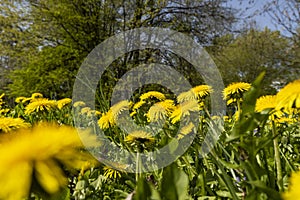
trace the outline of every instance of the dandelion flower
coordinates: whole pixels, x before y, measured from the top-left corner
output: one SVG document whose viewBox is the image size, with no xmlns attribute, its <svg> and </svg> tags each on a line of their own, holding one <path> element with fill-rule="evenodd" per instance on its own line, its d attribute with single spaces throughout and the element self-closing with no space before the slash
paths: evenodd
<svg viewBox="0 0 300 200">
<path fill-rule="evenodd" d="M 22 128 L 26 128 L 30 126 L 30 124 L 25 122 L 23 119 L 19 118 L 2 117 L 0 119 L 0 132 L 9 132 L 16 129 Z"/>
<path fill-rule="evenodd" d="M 296 80 L 288 84 L 277 93 L 277 104 L 276 109 L 281 109 L 283 108 L 287 110 L 287 111 L 291 111 L 294 108 L 300 108 L 300 79 L 298 80 Z"/>
<path fill-rule="evenodd" d="M 173 100 L 168 99 L 157 103 L 151 106 L 147 114 L 146 114 L 148 122 L 155 122 L 162 119 L 165 119 L 165 117 L 170 115 L 176 107 Z"/>
<path fill-rule="evenodd" d="M 272 110 L 270 114 L 271 114 L 270 116 L 271 120 L 275 120 L 273 119 L 281 117 L 285 114 L 282 111 L 274 109 L 276 108 L 277 100 L 276 102 L 277 96 L 275 95 L 265 95 L 267 96 L 263 96 L 257 99 L 255 109 L 256 112 L 261 112 L 265 110 L 270 109 Z"/>
<path fill-rule="evenodd" d="M 140 100 L 145 100 L 150 98 L 154 98 L 153 97 L 159 100 L 165 100 L 166 98 L 164 94 L 160 92 L 154 91 L 150 91 L 146 93 L 145 93 L 140 96 Z"/>
<path fill-rule="evenodd" d="M 138 130 L 140 131 L 135 131 L 127 135 L 124 141 L 130 143 L 140 142 L 141 143 L 150 143 L 154 142 L 155 139 L 152 136 L 152 135 L 146 132 L 142 131 Z"/>
<path fill-rule="evenodd" d="M 23 103 L 23 100 L 28 99 L 25 97 L 17 97 L 15 100 L 16 103 Z"/>
<path fill-rule="evenodd" d="M 123 100 L 113 105 L 109 110 L 109 111 L 103 114 L 98 121 L 98 125 L 99 125 L 101 129 L 106 129 L 115 125 L 118 118 L 121 113 L 126 110 L 130 110 L 129 109 L 130 102 L 126 100 Z"/>
<path fill-rule="evenodd" d="M 106 129 L 115 125 L 116 124 L 113 114 L 111 110 L 109 110 L 109 111 L 103 114 L 98 121 L 98 124 L 101 129 Z"/>
<path fill-rule="evenodd" d="M 21 129 L 14 134 L 5 134 L 9 139 L 0 144 L 0 182 L 1 188 L 0 199 L 9 199 L 7 200 L 22 199 L 28 197 L 30 193 L 30 189 L 32 184 L 32 180 L 36 180 L 37 182 L 47 193 L 52 194 L 56 193 L 61 188 L 65 186 L 68 182 L 61 167 L 61 164 L 68 168 L 74 168 L 79 169 L 90 156 L 79 149 L 83 147 L 81 140 L 88 141 L 96 139 L 85 132 L 79 137 L 78 133 L 76 129 L 68 126 L 60 126 L 52 124 L 46 124 L 42 123 L 32 129 Z"/>
<path fill-rule="evenodd" d="M 91 108 L 89 107 L 83 107 L 80 111 L 81 114 L 86 114 L 91 111 Z"/>
<path fill-rule="evenodd" d="M 300 171 L 296 172 L 293 172 L 290 179 L 289 189 L 282 194 L 282 198 L 285 200 L 294 200 L 299 198 L 300 196 Z"/>
<path fill-rule="evenodd" d="M 142 100 L 134 104 L 133 109 L 133 110 L 137 110 L 138 109 L 146 103 L 146 101 Z"/>
<path fill-rule="evenodd" d="M 214 91 L 212 90 L 211 86 L 207 85 L 200 85 L 198 86 L 197 86 L 191 89 L 192 92 L 199 98 L 203 98 L 207 96 L 208 95 Z"/>
<path fill-rule="evenodd" d="M 0 95 L 0 99 L 2 99 L 5 95 L 5 93 L 3 93 Z"/>
<path fill-rule="evenodd" d="M 108 166 L 104 166 L 103 168 L 104 172 L 104 176 L 108 178 L 116 178 L 114 179 L 119 178 L 121 177 L 121 173 L 117 170 Z"/>
<path fill-rule="evenodd" d="M 66 106 L 67 106 L 68 104 L 69 106 L 72 101 L 72 99 L 68 98 L 63 98 L 65 99 L 58 100 L 57 102 L 57 106 L 60 110 L 61 109 Z"/>
<path fill-rule="evenodd" d="M 118 116 L 124 111 L 127 110 L 127 111 L 129 110 L 130 102 L 127 100 L 123 100 L 117 103 L 112 106 L 111 107 L 110 109 L 113 115 L 115 120 L 117 120 Z"/>
<path fill-rule="evenodd" d="M 177 97 L 177 102 L 180 103 L 187 101 L 194 100 L 196 99 L 196 95 L 190 90 L 185 92 L 180 93 Z"/>
<path fill-rule="evenodd" d="M 198 100 L 203 99 L 211 93 L 213 92 L 211 86 L 205 85 L 201 85 L 194 87 L 186 92 L 184 92 L 178 95 L 177 100 L 177 102 L 181 103 L 185 101 L 196 100 Z"/>
<path fill-rule="evenodd" d="M 195 126 L 191 121 L 189 124 L 181 128 L 181 130 L 180 130 L 178 135 L 177 138 L 180 139 L 192 132 L 192 131 L 195 127 Z"/>
<path fill-rule="evenodd" d="M 130 114 L 131 117 L 135 115 L 136 113 L 137 115 L 137 109 L 138 109 L 144 105 L 145 103 L 146 105 L 146 101 L 142 100 L 136 103 L 132 106 L 132 112 Z"/>
<path fill-rule="evenodd" d="M 30 98 L 26 98 L 22 100 L 22 103 L 25 103 L 32 100 L 32 98 L 28 97 Z"/>
<path fill-rule="evenodd" d="M 244 92 L 249 90 L 251 86 L 251 84 L 243 82 L 236 82 L 238 83 L 233 83 L 226 87 L 223 91 L 223 95 L 225 100 L 227 100 L 227 103 L 228 105 L 232 103 L 238 101 L 236 100 L 241 100 Z"/>
<path fill-rule="evenodd" d="M 186 116 L 190 115 L 190 112 L 197 111 L 201 110 L 201 106 L 204 104 L 199 105 L 197 101 L 193 100 L 195 101 L 190 101 L 184 102 L 178 105 L 176 109 L 173 112 L 170 117 L 172 119 L 171 122 L 171 123 L 175 124 L 176 122 L 180 121 L 181 118 Z"/>
<path fill-rule="evenodd" d="M 43 98 L 43 95 L 40 93 L 33 93 L 31 96 L 32 99 Z"/>
<path fill-rule="evenodd" d="M 82 107 L 86 105 L 85 102 L 81 101 L 78 101 L 74 103 L 73 106 L 74 107 Z"/>
<path fill-rule="evenodd" d="M 1 109 L 0 112 L 0 116 L 3 115 L 4 115 L 10 111 L 10 109 L 6 108 L 5 109 Z"/>
<path fill-rule="evenodd" d="M 52 109 L 57 107 L 57 102 L 54 100 L 49 100 L 45 98 L 41 98 L 29 103 L 25 108 L 25 114 L 28 115 L 34 112 L 47 111 L 53 110 Z"/>
</svg>

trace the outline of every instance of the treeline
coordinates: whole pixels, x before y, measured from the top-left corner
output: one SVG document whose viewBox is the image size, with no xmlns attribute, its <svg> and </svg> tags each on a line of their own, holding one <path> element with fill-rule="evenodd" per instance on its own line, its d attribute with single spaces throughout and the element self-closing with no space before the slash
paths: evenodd
<svg viewBox="0 0 300 200">
<path fill-rule="evenodd" d="M 254 27 L 236 33 L 233 28 L 239 21 L 235 14 L 236 10 L 228 6 L 227 0 L 218 0 L 214 1 L 204 0 L 191 1 L 187 0 L 178 1 L 174 0 L 127 0 L 22 0 L 16 1 L 2 0 L 0 4 L 0 90 L 10 96 L 27 96 L 34 92 L 40 92 L 53 98 L 71 97 L 73 84 L 78 70 L 85 57 L 99 44 L 108 38 L 122 31 L 140 27 L 158 27 L 169 28 L 186 34 L 192 37 L 208 51 L 217 65 L 222 75 L 225 85 L 234 81 L 252 82 L 261 71 L 266 71 L 266 77 L 264 81 L 264 88 L 267 93 L 274 92 L 288 82 L 295 79 L 299 74 L 300 49 L 299 44 L 299 32 L 295 29 L 293 33 L 287 36 L 277 31 L 266 29 L 260 30 Z M 115 61 L 103 75 L 103 82 L 98 85 L 105 89 L 104 94 L 109 93 L 119 78 L 132 68 L 142 63 L 162 63 L 172 66 L 181 73 L 194 85 L 200 84 L 204 81 L 193 71 L 193 67 L 183 59 L 169 52 L 163 52 L 153 49 L 148 49 L 141 52 L 135 51 L 129 52 Z M 289 2 L 299 6 L 297 0 L 289 0 Z"/>
</svg>

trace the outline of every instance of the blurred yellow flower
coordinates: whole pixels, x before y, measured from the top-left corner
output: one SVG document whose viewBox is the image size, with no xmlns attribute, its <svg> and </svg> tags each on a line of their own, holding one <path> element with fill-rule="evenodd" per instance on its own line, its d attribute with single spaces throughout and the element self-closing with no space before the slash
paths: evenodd
<svg viewBox="0 0 300 200">
<path fill-rule="evenodd" d="M 140 100 L 142 100 L 142 101 L 150 98 L 154 98 L 153 97 L 159 100 L 165 100 L 166 98 L 164 94 L 160 92 L 156 91 L 150 91 L 146 93 L 145 93 L 140 96 Z"/>
<path fill-rule="evenodd" d="M 31 96 L 32 99 L 43 98 L 43 95 L 40 93 L 33 93 Z"/>
<path fill-rule="evenodd" d="M 0 119 L 0 132 L 7 132 L 20 128 L 26 128 L 30 126 L 30 124 L 25 122 L 23 119 L 19 118 L 2 117 Z"/>
<path fill-rule="evenodd" d="M 282 194 L 282 198 L 285 200 L 294 200 L 299 199 L 300 195 L 300 171 L 296 172 L 294 172 L 291 174 L 289 186 L 288 190 L 286 191 Z"/>
<path fill-rule="evenodd" d="M 280 90 L 277 94 L 277 104 L 276 109 L 285 109 L 289 112 L 294 108 L 300 108 L 300 79 L 298 80 L 296 80 L 288 84 Z"/>
<path fill-rule="evenodd" d="M 78 101 L 74 103 L 73 106 L 74 107 L 82 107 L 86 105 L 85 102 L 81 101 Z"/>
<path fill-rule="evenodd" d="M 32 98 L 28 97 L 30 98 L 26 98 L 22 100 L 22 103 L 25 103 L 32 100 Z"/>
<path fill-rule="evenodd" d="M 182 103 L 178 105 L 177 106 L 176 108 L 170 116 L 171 120 L 171 123 L 175 124 L 176 122 L 180 121 L 181 118 L 186 116 L 190 115 L 190 112 L 197 111 L 201 110 L 201 108 L 203 105 L 203 103 L 200 104 L 200 106 L 196 100 L 190 100 L 192 101 L 187 101 Z"/>
<path fill-rule="evenodd" d="M 61 109 L 66 106 L 67 106 L 68 104 L 69 106 L 72 101 L 72 99 L 68 98 L 63 98 L 65 99 L 61 99 L 57 101 L 57 106 L 60 110 Z"/>
<path fill-rule="evenodd" d="M 86 114 L 91 111 L 91 108 L 89 107 L 83 107 L 82 109 L 81 107 L 80 113 L 82 114 Z"/>
<path fill-rule="evenodd" d="M 49 111 L 57 107 L 57 102 L 54 100 L 49 100 L 45 98 L 39 98 L 41 99 L 37 99 L 34 101 L 29 103 L 25 108 L 25 114 L 28 115 L 34 112 L 47 111 Z"/>
<path fill-rule="evenodd" d="M 25 98 L 27 97 L 17 97 L 15 100 L 16 103 L 23 103 L 23 100 L 27 99 Z"/>
<path fill-rule="evenodd" d="M 2 142 L 0 146 L 0 182 L 1 188 L 0 199 L 14 200 L 26 198 L 30 194 L 30 190 L 33 178 L 47 193 L 52 194 L 57 192 L 61 187 L 65 186 L 68 182 L 61 167 L 61 164 L 68 168 L 74 168 L 79 169 L 87 160 L 92 159 L 90 155 L 78 149 L 83 147 L 81 140 L 85 140 L 85 144 L 94 143 L 96 137 L 89 135 L 89 132 L 82 132 L 78 133 L 76 129 L 68 126 L 62 126 L 42 123 L 31 129 L 21 129 L 13 134 L 5 134 L 7 140 L 0 140 Z"/>
<path fill-rule="evenodd" d="M 10 109 L 6 108 L 5 109 L 1 109 L 0 112 L 0 116 L 3 115 L 4 115 L 10 111 Z"/>
<path fill-rule="evenodd" d="M 243 82 L 235 82 L 237 83 L 232 83 L 226 87 L 223 91 L 223 95 L 225 100 L 227 100 L 227 103 L 228 105 L 232 103 L 232 102 L 236 102 L 237 100 L 241 100 L 244 92 L 249 90 L 251 88 L 251 84 Z"/>
<path fill-rule="evenodd" d="M 157 103 L 156 103 L 150 107 L 150 108 L 146 115 L 148 121 L 151 122 L 156 122 L 156 121 L 164 119 L 172 113 L 176 108 L 176 107 L 173 100 L 168 99 Z"/>
</svg>

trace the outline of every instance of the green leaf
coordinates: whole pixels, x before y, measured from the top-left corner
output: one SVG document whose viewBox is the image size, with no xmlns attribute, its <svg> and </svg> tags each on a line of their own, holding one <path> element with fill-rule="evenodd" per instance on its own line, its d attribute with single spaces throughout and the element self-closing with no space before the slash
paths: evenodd
<svg viewBox="0 0 300 200">
<path fill-rule="evenodd" d="M 276 200 L 281 200 L 281 198 L 279 192 L 271 188 L 266 186 L 263 182 L 259 181 L 249 181 L 250 184 L 254 186 L 259 190 L 263 192 L 268 195 L 269 199 Z"/>
<path fill-rule="evenodd" d="M 181 200 L 190 199 L 188 195 L 188 187 L 189 185 L 188 176 L 174 164 L 172 164 L 164 169 L 163 173 L 163 177 L 161 185 L 160 196 L 161 194 L 162 199 L 167 200 Z"/>
<path fill-rule="evenodd" d="M 70 198 L 70 191 L 68 187 L 63 188 L 59 193 L 58 193 L 54 195 L 53 194 L 49 200 L 69 200 Z"/>
<path fill-rule="evenodd" d="M 142 200 L 140 199 L 146 200 L 151 199 L 151 189 L 148 182 L 147 182 L 145 178 L 140 178 L 138 181 L 134 196 L 133 195 L 133 200 Z"/>
</svg>

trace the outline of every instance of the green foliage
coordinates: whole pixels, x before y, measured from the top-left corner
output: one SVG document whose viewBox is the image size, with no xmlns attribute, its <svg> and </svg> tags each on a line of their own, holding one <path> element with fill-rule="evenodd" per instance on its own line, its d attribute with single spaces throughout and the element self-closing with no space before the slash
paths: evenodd
<svg viewBox="0 0 300 200">
<path fill-rule="evenodd" d="M 179 4 L 175 1 L 147 1 L 143 0 L 122 2 L 106 0 L 100 2 L 96 0 L 80 1 L 66 0 L 61 1 L 53 0 L 29 1 L 25 0 L 12 3 L 6 0 L 1 5 L 0 17 L 4 24 L 2 32 L 6 33 L 0 36 L 1 48 L 5 49 L 0 56 L 6 59 L 1 65 L 6 67 L 0 74 L 0 78 L 4 80 L 3 87 L 9 88 L 9 95 L 16 96 L 20 94 L 27 95 L 34 91 L 38 91 L 57 97 L 70 96 L 72 86 L 78 69 L 86 56 L 99 44 L 109 37 L 122 31 L 138 27 L 156 26 L 169 28 L 190 34 L 199 41 L 206 44 L 210 42 L 214 34 L 222 33 L 225 27 L 230 27 L 234 20 L 232 10 L 225 7 L 220 2 L 206 3 L 201 0 L 195 1 L 184 1 Z M 120 78 L 128 70 L 142 62 L 156 58 L 161 62 L 166 61 L 173 66 L 181 66 L 182 63 L 167 53 L 159 55 L 149 51 L 147 55 L 137 52 L 131 52 L 125 55 L 113 64 L 112 68 L 119 68 L 115 77 Z M 220 22 L 215 26 L 211 26 L 208 18 Z M 111 88 L 115 80 L 109 81 L 107 87 Z M 192 75 L 191 70 L 186 73 Z M 195 77 L 188 77 L 194 80 Z"/>
<path fill-rule="evenodd" d="M 222 75 L 225 85 L 226 85 L 234 80 L 236 82 L 240 81 L 247 82 L 252 82 L 263 71 L 267 72 L 262 86 L 264 93 L 274 93 L 278 87 L 281 87 L 292 80 L 284 71 L 289 71 L 289 64 L 291 61 L 290 54 L 291 56 L 290 46 L 291 44 L 288 38 L 281 35 L 279 31 L 272 31 L 266 28 L 261 31 L 252 29 L 235 37 L 228 35 L 220 38 L 216 38 L 216 46 L 208 50 L 212 53 L 215 61 Z"/>
</svg>

